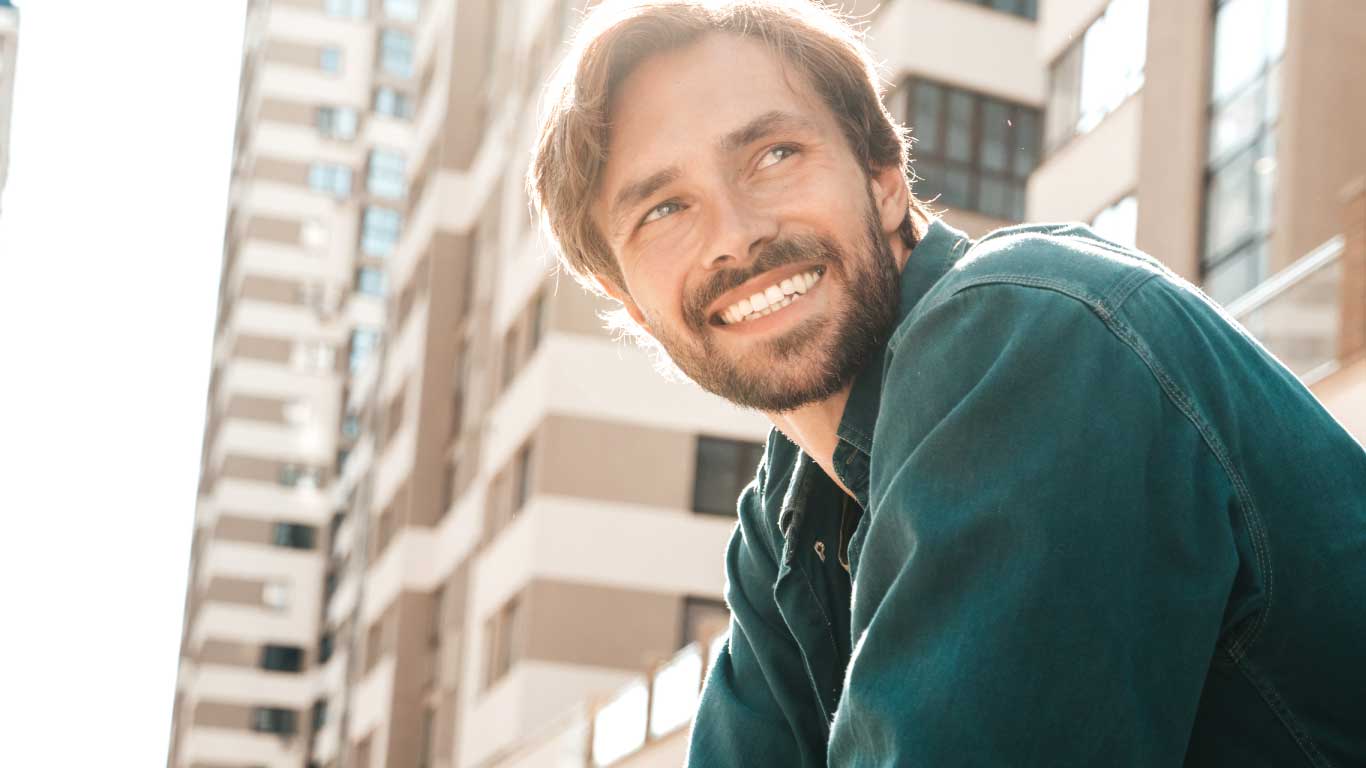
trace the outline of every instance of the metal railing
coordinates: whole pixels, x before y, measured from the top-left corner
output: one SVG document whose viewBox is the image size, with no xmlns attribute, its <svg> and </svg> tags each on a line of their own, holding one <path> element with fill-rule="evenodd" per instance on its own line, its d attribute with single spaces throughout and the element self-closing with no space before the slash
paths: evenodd
<svg viewBox="0 0 1366 768">
<path fill-rule="evenodd" d="M 1341 326 L 1341 297 L 1343 238 L 1339 236 L 1331 239 L 1228 305 L 1226 310 L 1250 332 L 1276 357 L 1307 384 L 1314 384 L 1337 369 Z"/>
</svg>

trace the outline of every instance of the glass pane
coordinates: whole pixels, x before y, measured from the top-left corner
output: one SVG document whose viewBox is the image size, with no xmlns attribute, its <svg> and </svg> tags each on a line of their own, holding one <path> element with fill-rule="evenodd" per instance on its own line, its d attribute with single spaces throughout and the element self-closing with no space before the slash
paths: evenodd
<svg viewBox="0 0 1366 768">
<path fill-rule="evenodd" d="M 656 673 L 654 678 L 649 727 L 651 737 L 658 738 L 688 723 L 696 708 L 702 680 L 703 657 L 701 649 L 694 645 L 686 648 Z"/>
<path fill-rule="evenodd" d="M 1005 219 L 1014 219 L 1014 203 L 1012 197 L 1013 183 L 994 177 L 983 177 L 980 181 L 980 190 L 978 210 L 987 215 Z"/>
<path fill-rule="evenodd" d="M 1024 180 L 1037 166 L 1039 142 L 1039 120 L 1037 112 L 1031 109 L 1019 108 L 1015 110 L 1013 142 L 1014 151 L 1013 156 L 1013 169 L 1016 176 Z"/>
<path fill-rule="evenodd" d="M 1213 64 L 1213 101 L 1220 102 L 1248 83 L 1260 70 L 1273 52 L 1269 50 L 1267 0 L 1232 0 L 1220 8 L 1216 16 Z"/>
<path fill-rule="evenodd" d="M 1252 168 L 1256 178 L 1256 213 L 1255 230 L 1260 233 L 1267 233 L 1272 230 L 1275 198 L 1275 185 L 1277 176 L 1276 137 L 1274 133 L 1267 135 L 1261 143 Z"/>
<path fill-rule="evenodd" d="M 946 156 L 950 159 L 968 162 L 972 160 L 975 102 L 973 95 L 953 89 L 948 96 L 948 121 L 945 139 Z"/>
<path fill-rule="evenodd" d="M 994 171 L 1005 171 L 1008 164 L 1011 128 L 1011 111 L 1009 107 L 993 99 L 984 99 L 982 105 L 982 124 L 979 148 L 979 166 L 987 170 Z"/>
<path fill-rule="evenodd" d="M 415 21 L 419 17 L 420 0 L 384 0 L 383 8 L 386 16 L 393 19 L 410 22 Z"/>
<path fill-rule="evenodd" d="M 1073 45 L 1051 67 L 1049 99 L 1046 112 L 1047 147 L 1050 151 L 1064 143 L 1074 135 L 1079 114 L 1080 102 L 1082 45 Z"/>
<path fill-rule="evenodd" d="M 909 122 L 914 139 L 913 152 L 939 156 L 944 151 L 939 133 L 942 109 L 943 90 L 934 84 L 921 82 L 915 85 L 912 103 L 912 111 Z"/>
<path fill-rule="evenodd" d="M 1266 93 L 1263 83 L 1259 82 L 1249 88 L 1224 106 L 1216 108 L 1211 118 L 1209 156 L 1209 164 L 1216 165 L 1231 152 L 1243 148 L 1260 132 L 1265 105 Z"/>
<path fill-rule="evenodd" d="M 597 711 L 594 717 L 591 756 L 595 764 L 601 766 L 609 765 L 643 746 L 646 736 L 649 696 L 648 689 L 644 681 L 630 684 L 610 702 Z"/>
<path fill-rule="evenodd" d="M 752 477 L 741 474 L 740 460 L 741 456 L 740 444 L 733 441 L 704 437 L 698 437 L 697 458 L 694 485 L 694 511 L 721 514 L 732 514 L 736 512 L 739 493 Z"/>
<path fill-rule="evenodd" d="M 1227 251 L 1253 232 L 1254 215 L 1253 204 L 1253 168 L 1257 153 L 1249 149 L 1233 159 L 1210 178 L 1207 194 L 1206 260 L 1217 260 Z"/>
<path fill-rule="evenodd" d="M 971 188 L 972 177 L 968 171 L 957 168 L 947 168 L 942 175 L 940 191 L 942 195 L 938 203 L 948 206 L 967 209 L 976 208 L 972 203 Z"/>
<path fill-rule="evenodd" d="M 1225 305 L 1237 299 L 1259 284 L 1266 276 L 1265 253 L 1265 243 L 1259 241 L 1248 246 L 1229 258 L 1207 273 L 1204 279 L 1204 290 L 1214 301 Z"/>
</svg>

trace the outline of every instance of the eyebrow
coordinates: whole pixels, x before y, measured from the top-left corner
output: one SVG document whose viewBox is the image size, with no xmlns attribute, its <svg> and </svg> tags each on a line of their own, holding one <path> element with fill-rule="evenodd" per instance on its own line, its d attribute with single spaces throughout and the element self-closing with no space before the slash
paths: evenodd
<svg viewBox="0 0 1366 768">
<path fill-rule="evenodd" d="M 803 117 L 779 110 L 771 110 L 756 117 L 740 127 L 726 134 L 717 144 L 722 152 L 733 152 L 776 132 L 784 130 L 796 130 L 815 131 L 815 124 Z M 656 172 L 645 178 L 626 185 L 616 194 L 610 209 L 609 219 L 614 223 L 613 230 L 618 232 L 627 224 L 622 219 L 628 211 L 680 177 L 682 173 L 678 165 L 673 165 Z"/>
</svg>

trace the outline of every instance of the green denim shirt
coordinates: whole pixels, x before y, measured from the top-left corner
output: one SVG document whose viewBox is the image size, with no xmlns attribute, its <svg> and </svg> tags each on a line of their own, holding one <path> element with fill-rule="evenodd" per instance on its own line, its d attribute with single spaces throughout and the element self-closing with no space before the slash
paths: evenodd
<svg viewBox="0 0 1366 768">
<path fill-rule="evenodd" d="M 857 375 L 839 431 L 834 466 L 855 504 L 780 432 L 772 432 L 756 479 L 739 499 L 739 522 L 727 552 L 727 599 L 733 614 L 729 639 L 708 673 L 689 748 L 691 766 L 1177 766 L 1366 766 L 1366 452 L 1293 376 L 1203 295 L 1148 256 L 1106 241 L 1079 225 L 1023 226 L 1001 230 L 976 242 L 936 222 L 903 269 L 898 324 L 878 358 Z"/>
</svg>

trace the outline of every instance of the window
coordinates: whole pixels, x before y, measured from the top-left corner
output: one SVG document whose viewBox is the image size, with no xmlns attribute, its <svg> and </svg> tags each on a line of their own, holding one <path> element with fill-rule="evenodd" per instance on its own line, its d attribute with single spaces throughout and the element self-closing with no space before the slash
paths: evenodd
<svg viewBox="0 0 1366 768">
<path fill-rule="evenodd" d="M 402 216 L 398 211 L 378 206 L 367 206 L 362 216 L 361 234 L 360 243 L 363 254 L 375 257 L 386 257 L 392 252 L 401 234 Z"/>
<path fill-rule="evenodd" d="M 384 86 L 377 88 L 374 92 L 373 108 L 376 113 L 405 120 L 411 119 L 413 115 L 413 105 L 411 97 L 407 94 L 390 87 Z"/>
<path fill-rule="evenodd" d="M 500 609 L 486 622 L 485 635 L 485 669 L 484 684 L 486 688 L 501 679 L 508 671 L 520 655 L 521 614 L 519 597 L 514 597 Z"/>
<path fill-rule="evenodd" d="M 312 706 L 312 728 L 315 732 L 321 729 L 327 722 L 328 709 L 326 700 L 322 699 L 317 699 Z"/>
<path fill-rule="evenodd" d="M 355 109 L 347 107 L 321 107 L 316 110 L 316 124 L 319 131 L 324 137 L 343 140 L 349 140 L 355 137 L 358 125 L 358 115 Z"/>
<path fill-rule="evenodd" d="M 1037 0 L 962 0 L 968 3 L 1012 14 L 1027 19 L 1033 20 L 1037 18 Z"/>
<path fill-rule="evenodd" d="M 325 72 L 333 74 L 339 74 L 342 70 L 343 55 L 341 49 L 333 46 L 327 46 L 320 49 L 319 60 L 319 67 Z"/>
<path fill-rule="evenodd" d="M 1280 63 L 1284 55 L 1287 0 L 1217 0 L 1215 14 L 1205 200 L 1204 239 L 1202 258 L 1203 287 L 1210 297 L 1221 303 L 1231 302 L 1260 283 L 1269 273 L 1268 243 L 1273 223 L 1276 176 L 1277 123 L 1280 109 Z"/>
<path fill-rule="evenodd" d="M 724 515 L 736 515 L 739 494 L 754 478 L 763 455 L 764 448 L 763 444 L 700 436 L 697 442 L 693 500 L 693 510 L 702 513 Z"/>
<path fill-rule="evenodd" d="M 335 637 L 333 631 L 329 630 L 319 637 L 318 648 L 318 663 L 323 664 L 330 660 L 334 651 Z"/>
<path fill-rule="evenodd" d="M 381 32 L 379 40 L 379 64 L 382 71 L 393 76 L 407 78 L 413 76 L 413 65 L 414 41 L 411 35 L 392 29 L 386 29 Z"/>
<path fill-rule="evenodd" d="M 283 522 L 275 522 L 273 529 L 273 537 L 272 541 L 275 546 L 309 550 L 314 549 L 316 530 L 313 526 Z"/>
<path fill-rule="evenodd" d="M 376 329 L 359 328 L 352 331 L 348 362 L 348 370 L 352 373 L 357 372 L 370 358 L 378 346 L 379 338 L 379 333 Z"/>
<path fill-rule="evenodd" d="M 288 609 L 290 593 L 289 583 L 277 581 L 270 581 L 262 585 L 262 604 L 274 610 L 283 610 Z"/>
<path fill-rule="evenodd" d="M 907 122 L 915 142 L 912 146 L 917 194 L 923 199 L 937 199 L 941 204 L 958 209 L 977 211 L 1000 219 L 1017 220 L 1023 219 L 1025 182 L 1038 161 L 1039 111 L 976 93 L 923 80 L 911 80 L 904 84 Z"/>
<path fill-rule="evenodd" d="M 517 454 L 513 480 L 512 512 L 514 515 L 521 510 L 529 499 L 531 494 L 532 446 L 529 441 Z"/>
<path fill-rule="evenodd" d="M 253 731 L 285 735 L 291 735 L 297 732 L 297 713 L 293 710 L 271 707 L 257 707 L 252 710 L 252 719 L 251 726 Z"/>
<path fill-rule="evenodd" d="M 682 630 L 679 646 L 680 648 L 694 642 L 704 642 L 724 633 L 729 628 L 730 612 L 724 601 L 716 599 L 689 596 L 684 599 Z"/>
<path fill-rule="evenodd" d="M 1052 65 L 1048 107 L 1047 146 L 1049 153 L 1076 135 L 1087 133 L 1143 85 L 1146 56 L 1148 0 L 1112 0 L 1101 17 L 1089 26 L 1080 40 L 1068 48 Z"/>
<path fill-rule="evenodd" d="M 324 9 L 328 15 L 349 18 L 364 18 L 368 15 L 367 6 L 367 0 L 325 0 Z"/>
<path fill-rule="evenodd" d="M 352 172 L 350 168 L 339 164 L 329 163 L 315 163 L 310 167 L 309 176 L 309 185 L 313 190 L 329 194 L 338 199 L 344 199 L 350 195 L 351 187 Z"/>
<path fill-rule="evenodd" d="M 433 744 L 434 732 L 434 710 L 430 707 L 424 707 L 420 724 L 419 747 L 417 762 L 418 768 L 431 768 L 434 754 Z"/>
<path fill-rule="evenodd" d="M 1102 237 L 1124 246 L 1135 247 L 1136 243 L 1137 212 L 1138 208 L 1136 196 L 1129 195 L 1098 213 L 1091 222 L 1091 228 Z"/>
<path fill-rule="evenodd" d="M 370 152 L 367 175 L 367 189 L 371 194 L 388 198 L 403 198 L 405 187 L 405 160 L 402 154 L 389 150 L 375 149 Z"/>
<path fill-rule="evenodd" d="M 311 487 L 316 488 L 320 482 L 320 472 L 316 468 L 293 464 L 285 464 L 280 467 L 278 478 L 279 485 L 290 487 Z"/>
<path fill-rule="evenodd" d="M 413 22 L 417 20 L 420 14 L 421 4 L 420 0 L 383 0 L 384 15 L 388 18 L 404 22 Z"/>
<path fill-rule="evenodd" d="M 362 267 L 356 270 L 355 283 L 356 291 L 360 294 L 377 297 L 383 297 L 387 291 L 387 275 L 384 270 L 372 267 Z"/>
<path fill-rule="evenodd" d="M 260 662 L 260 667 L 265 670 L 288 672 L 300 672 L 303 666 L 304 652 L 302 648 L 295 646 L 290 646 L 268 644 L 262 647 Z"/>
</svg>

